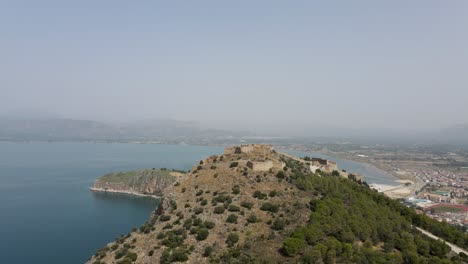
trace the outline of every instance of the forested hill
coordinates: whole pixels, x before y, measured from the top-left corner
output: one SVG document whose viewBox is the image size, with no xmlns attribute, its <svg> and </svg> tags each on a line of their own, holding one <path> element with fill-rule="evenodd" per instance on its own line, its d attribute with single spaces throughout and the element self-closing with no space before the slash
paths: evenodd
<svg viewBox="0 0 468 264">
<path fill-rule="evenodd" d="M 445 243 L 428 238 L 414 227 L 420 227 L 464 248 L 468 248 L 468 235 L 455 227 L 434 221 L 397 202 L 369 189 L 365 183 L 357 182 L 342 177 L 338 172 L 326 173 L 321 171 L 311 172 L 308 164 L 273 151 L 266 153 L 235 153 L 209 157 L 192 168 L 191 172 L 179 178 L 176 183 L 165 191 L 161 206 L 147 223 L 125 236 L 120 237 L 97 252 L 88 263 L 167 263 L 176 262 L 199 263 L 436 263 L 466 263 L 468 256 L 453 253 Z M 268 168 L 265 164 L 283 164 Z"/>
</svg>

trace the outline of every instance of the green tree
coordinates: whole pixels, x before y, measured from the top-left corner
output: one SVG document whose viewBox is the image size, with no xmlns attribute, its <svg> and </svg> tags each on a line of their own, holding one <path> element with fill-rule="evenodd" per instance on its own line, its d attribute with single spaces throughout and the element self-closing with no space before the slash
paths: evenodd
<svg viewBox="0 0 468 264">
<path fill-rule="evenodd" d="M 292 237 L 287 239 L 283 242 L 283 248 L 285 253 L 289 256 L 295 256 L 300 253 L 301 253 L 304 248 L 306 247 L 306 243 L 304 240 Z"/>
</svg>

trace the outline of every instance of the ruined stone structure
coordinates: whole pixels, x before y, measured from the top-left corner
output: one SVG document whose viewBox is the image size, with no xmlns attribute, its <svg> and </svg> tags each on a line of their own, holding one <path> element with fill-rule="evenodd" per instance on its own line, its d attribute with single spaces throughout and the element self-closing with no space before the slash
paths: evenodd
<svg viewBox="0 0 468 264">
<path fill-rule="evenodd" d="M 276 161 L 266 160 L 268 161 L 248 161 L 246 165 L 248 167 L 254 171 L 267 171 L 271 169 L 280 170 L 281 170 L 285 167 L 285 163 Z"/>
<path fill-rule="evenodd" d="M 224 151 L 224 155 L 229 155 L 244 154 L 244 160 L 239 160 L 240 164 L 244 164 L 248 167 L 254 171 L 268 171 L 272 169 L 280 170 L 284 168 L 285 164 L 284 162 L 269 159 L 273 153 L 275 153 L 271 145 L 247 144 L 248 145 L 232 146 L 226 147 Z"/>
<path fill-rule="evenodd" d="M 310 162 L 310 167 L 311 171 L 315 172 L 318 168 L 319 169 L 323 171 L 331 173 L 332 172 L 335 170 L 338 170 L 338 166 L 337 166 L 336 162 L 329 160 L 318 158 L 311 158 Z"/>
<path fill-rule="evenodd" d="M 234 146 L 230 146 L 225 148 L 224 153 L 225 155 L 236 154 L 249 154 L 251 153 L 259 155 L 266 155 L 270 154 L 273 150 L 272 146 L 270 145 L 250 144 L 245 144 L 247 145 Z"/>
</svg>

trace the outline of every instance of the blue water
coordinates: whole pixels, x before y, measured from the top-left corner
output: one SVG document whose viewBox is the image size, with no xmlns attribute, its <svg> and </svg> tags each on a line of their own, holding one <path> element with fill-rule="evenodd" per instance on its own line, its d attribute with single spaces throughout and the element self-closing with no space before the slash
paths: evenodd
<svg viewBox="0 0 468 264">
<path fill-rule="evenodd" d="M 187 169 L 204 157 L 222 152 L 222 148 L 210 147 L 154 145 L 73 143 L 0 143 L 0 263 L 45 264 L 65 263 L 69 264 L 85 262 L 93 253 L 121 234 L 129 232 L 131 228 L 139 226 L 147 220 L 151 212 L 156 206 L 158 201 L 154 199 L 117 194 L 92 193 L 89 189 L 95 179 L 106 172 L 146 168 L 161 167 Z"/>
<path fill-rule="evenodd" d="M 151 212 L 156 207 L 158 200 L 119 194 L 92 193 L 89 189 L 95 179 L 108 172 L 158 167 L 181 169 L 188 169 L 206 156 L 222 153 L 222 147 L 208 147 L 164 145 L 112 144 L 76 143 L 12 143 L 0 142 L 0 263 L 18 264 L 33 264 L 83 263 L 100 248 L 121 234 L 129 232 L 132 227 L 138 227 L 147 220 Z M 367 165 L 354 162 L 332 159 L 338 162 L 340 168 L 363 174 L 368 182 L 393 183 L 392 176 Z M 328 157 L 315 153 L 290 152 L 302 156 Z"/>
<path fill-rule="evenodd" d="M 303 157 L 305 156 L 321 158 L 331 160 L 336 162 L 340 170 L 345 170 L 350 173 L 356 173 L 362 175 L 367 183 L 371 184 L 371 183 L 391 185 L 395 186 L 400 184 L 395 181 L 399 179 L 394 176 L 371 165 L 347 160 L 340 159 L 332 157 L 315 152 L 286 151 L 288 153 L 299 157 Z"/>
</svg>

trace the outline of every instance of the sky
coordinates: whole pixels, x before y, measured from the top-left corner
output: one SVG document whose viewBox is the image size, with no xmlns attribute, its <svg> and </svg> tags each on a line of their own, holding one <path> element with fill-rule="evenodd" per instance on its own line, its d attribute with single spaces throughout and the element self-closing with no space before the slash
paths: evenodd
<svg viewBox="0 0 468 264">
<path fill-rule="evenodd" d="M 200 122 L 214 127 L 248 129 L 281 130 L 334 126 L 355 129 L 389 129 L 407 131 L 439 128 L 468 122 L 468 1 L 251 1 L 12 1 L 0 1 L 0 115 L 29 114 L 104 121 L 122 121 L 164 118 Z"/>
</svg>

